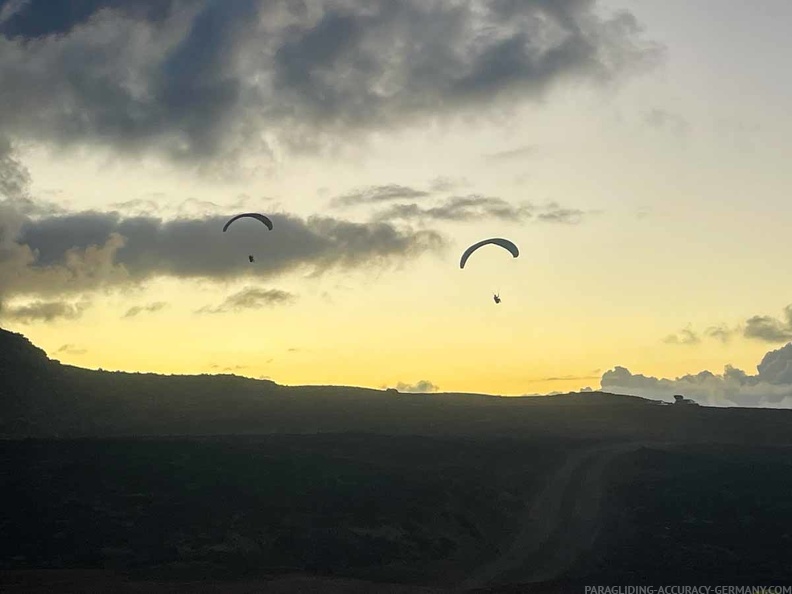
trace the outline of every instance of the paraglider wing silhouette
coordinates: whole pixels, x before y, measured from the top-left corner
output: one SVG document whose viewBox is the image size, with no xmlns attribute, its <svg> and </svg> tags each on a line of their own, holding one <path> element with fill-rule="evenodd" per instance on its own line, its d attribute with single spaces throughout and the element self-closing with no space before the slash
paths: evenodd
<svg viewBox="0 0 792 594">
<path fill-rule="evenodd" d="M 223 228 L 224 233 L 232 223 L 237 220 L 241 218 L 254 218 L 262 222 L 269 230 L 273 230 L 273 225 L 270 219 L 262 214 L 256 213 L 243 213 L 233 217 L 225 224 Z"/>
<path fill-rule="evenodd" d="M 509 251 L 512 255 L 515 258 L 519 256 L 519 249 L 514 243 L 509 240 L 501 238 L 490 238 L 476 243 L 467 248 L 462 255 L 460 262 L 460 269 L 464 269 L 466 263 L 471 254 L 484 245 L 492 244 L 497 245 Z"/>
</svg>

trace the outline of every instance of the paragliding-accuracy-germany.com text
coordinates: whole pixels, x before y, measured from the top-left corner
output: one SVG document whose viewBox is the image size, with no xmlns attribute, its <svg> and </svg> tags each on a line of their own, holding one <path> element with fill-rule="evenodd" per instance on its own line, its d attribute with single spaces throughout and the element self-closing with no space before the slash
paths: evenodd
<svg viewBox="0 0 792 594">
<path fill-rule="evenodd" d="M 792 586 L 586 586 L 584 594 L 792 594 Z"/>
</svg>

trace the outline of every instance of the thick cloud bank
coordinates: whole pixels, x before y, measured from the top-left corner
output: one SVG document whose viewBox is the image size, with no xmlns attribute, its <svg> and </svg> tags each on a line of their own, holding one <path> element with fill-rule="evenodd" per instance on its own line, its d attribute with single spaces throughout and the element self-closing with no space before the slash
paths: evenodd
<svg viewBox="0 0 792 594">
<path fill-rule="evenodd" d="M 443 237 L 431 230 L 414 230 L 385 223 L 357 223 L 329 217 L 300 218 L 289 214 L 272 215 L 274 229 L 270 231 L 253 219 L 235 222 L 225 234 L 222 229 L 227 217 L 182 218 L 170 220 L 149 216 L 125 217 L 117 213 L 90 211 L 32 218 L 19 211 L 10 200 L 0 201 L 0 300 L 16 295 L 61 297 L 163 277 L 197 278 L 221 281 L 247 277 L 264 279 L 299 269 L 310 272 L 388 266 L 444 247 Z M 18 312 L 26 317 L 54 317 L 67 312 L 64 305 L 41 304 L 35 308 Z M 255 255 L 255 264 L 248 261 L 248 254 Z M 130 317 L 144 311 L 129 311 Z"/>
<path fill-rule="evenodd" d="M 717 406 L 738 406 L 784 408 L 792 408 L 792 342 L 781 348 L 767 353 L 757 367 L 757 374 L 750 375 L 727 364 L 722 375 L 706 371 L 673 379 L 664 379 L 632 373 L 626 368 L 618 366 L 604 373 L 601 379 L 602 391 L 669 400 L 676 394 L 681 394 L 702 404 Z"/>
<path fill-rule="evenodd" d="M 640 28 L 630 13 L 602 16 L 595 0 L 202 0 L 87 0 L 72 2 L 0 0 L 0 130 L 18 139 L 37 140 L 63 145 L 100 143 L 131 154 L 154 149 L 177 160 L 201 163 L 224 158 L 231 163 L 244 152 L 313 147 L 324 138 L 341 138 L 346 132 L 377 129 L 467 111 L 481 112 L 540 97 L 561 80 L 606 81 L 656 58 L 658 49 L 642 39 Z"/>
</svg>

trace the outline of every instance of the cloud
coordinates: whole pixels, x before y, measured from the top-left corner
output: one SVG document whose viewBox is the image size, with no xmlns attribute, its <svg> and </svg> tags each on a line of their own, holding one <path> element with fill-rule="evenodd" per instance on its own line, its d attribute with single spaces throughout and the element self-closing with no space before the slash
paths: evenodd
<svg viewBox="0 0 792 594">
<path fill-rule="evenodd" d="M 534 145 L 526 145 L 516 148 L 492 153 L 485 155 L 485 159 L 490 162 L 503 162 L 519 160 L 527 157 L 531 157 L 536 155 L 538 151 L 538 147 Z"/>
<path fill-rule="evenodd" d="M 566 375 L 564 376 L 554 376 L 542 378 L 532 381 L 537 382 L 567 381 L 579 380 L 599 379 L 598 375 L 579 376 L 571 375 Z"/>
<path fill-rule="evenodd" d="M 724 325 L 715 326 L 709 327 L 704 331 L 705 335 L 711 338 L 718 340 L 723 343 L 729 342 L 737 330 L 731 329 Z"/>
<path fill-rule="evenodd" d="M 397 219 L 408 220 L 417 219 L 424 220 L 465 221 L 483 218 L 492 218 L 516 222 L 528 219 L 532 216 L 534 207 L 529 204 L 514 205 L 500 198 L 478 195 L 450 197 L 435 207 L 424 207 L 414 203 L 406 204 L 396 204 L 375 214 L 375 220 L 384 221 Z"/>
<path fill-rule="evenodd" d="M 540 222 L 573 225 L 581 223 L 585 217 L 598 211 L 585 211 L 578 209 L 563 208 L 556 203 L 551 203 L 541 206 L 536 206 L 528 202 L 513 204 L 499 197 L 472 194 L 465 196 L 452 196 L 434 206 L 425 206 L 414 203 L 395 204 L 379 211 L 372 217 L 376 221 L 407 220 L 418 220 L 449 221 L 460 222 L 488 218 L 514 222 L 523 222 L 533 218 Z"/>
<path fill-rule="evenodd" d="M 177 203 L 171 203 L 167 201 L 167 196 L 160 192 L 149 193 L 146 198 L 139 198 L 107 204 L 109 208 L 125 217 L 138 217 L 157 216 L 170 219 L 177 218 L 194 218 L 202 216 L 218 215 L 244 209 L 253 200 L 250 196 L 240 195 L 232 202 L 221 204 L 210 201 L 188 198 Z M 263 198 L 259 203 L 269 199 Z"/>
<path fill-rule="evenodd" d="M 607 82 L 657 61 L 658 47 L 644 40 L 637 20 L 625 10 L 604 18 L 595 0 L 442 2 L 419 0 L 319 0 L 305 4 L 284 0 L 86 0 L 57 7 L 49 0 L 4 3 L 0 25 L 0 127 L 16 138 L 64 146 L 102 144 L 129 155 L 156 151 L 178 162 L 229 165 L 249 155 L 307 148 L 352 135 L 466 112 L 502 113 L 502 107 L 542 98 L 563 81 Z"/>
<path fill-rule="evenodd" d="M 350 269 L 389 265 L 441 249 L 446 241 L 436 231 L 399 228 L 388 222 L 356 223 L 330 217 L 310 217 L 305 219 L 284 213 L 271 215 L 275 229 L 269 232 L 261 225 L 238 224 L 227 233 L 221 232 L 226 216 L 213 216 L 167 220 L 154 216 L 123 216 L 118 213 L 89 211 L 34 218 L 23 215 L 8 204 L 0 203 L 0 299 L 17 294 L 64 294 L 144 282 L 157 277 L 197 278 L 221 280 L 249 277 L 268 278 L 298 269 L 306 269 L 318 274 L 336 268 Z M 257 255 L 255 266 L 248 262 L 247 254 Z"/>
<path fill-rule="evenodd" d="M 196 313 L 205 314 L 211 314 L 226 313 L 230 311 L 239 311 L 247 309 L 256 309 L 264 307 L 290 304 L 296 300 L 296 296 L 288 292 L 276 289 L 261 289 L 253 287 L 249 287 L 229 297 L 221 304 L 215 307 L 204 307 L 196 311 Z"/>
<path fill-rule="evenodd" d="M 723 343 L 727 343 L 736 335 L 741 335 L 745 338 L 771 343 L 782 343 L 792 340 L 792 303 L 784 309 L 784 320 L 764 315 L 756 315 L 749 318 L 742 324 L 732 327 L 723 324 L 708 327 L 701 333 L 694 332 L 690 326 L 676 334 L 667 335 L 662 341 L 668 344 L 691 345 L 700 343 L 703 336 L 717 340 Z"/>
<path fill-rule="evenodd" d="M 593 214 L 593 211 L 589 212 L 578 209 L 564 208 L 555 203 L 550 203 L 544 207 L 544 211 L 537 214 L 537 219 L 542 222 L 560 224 L 575 225 L 581 223 L 587 214 Z"/>
<path fill-rule="evenodd" d="M 83 348 L 80 348 L 75 345 L 71 344 L 65 344 L 55 351 L 55 355 L 56 354 L 81 355 L 86 354 L 87 350 Z"/>
<path fill-rule="evenodd" d="M 397 383 L 396 388 L 399 392 L 416 393 L 429 393 L 436 392 L 440 389 L 438 386 L 427 380 L 421 380 L 413 384 L 409 384 L 402 382 Z"/>
<path fill-rule="evenodd" d="M 645 123 L 651 127 L 658 129 L 668 130 L 677 136 L 684 136 L 689 131 L 690 125 L 683 117 L 663 109 L 655 108 L 646 112 L 643 118 Z"/>
<path fill-rule="evenodd" d="M 435 178 L 430 181 L 429 186 L 431 191 L 439 193 L 448 192 L 462 187 L 469 186 L 470 182 L 464 178 L 457 178 L 441 176 Z"/>
<path fill-rule="evenodd" d="M 30 0 L 8 0 L 0 8 L 0 25 L 5 23 L 15 16 L 19 14 L 30 4 Z"/>
<path fill-rule="evenodd" d="M 784 342 L 792 340 L 792 305 L 788 305 L 784 310 L 784 320 L 779 320 L 769 316 L 753 316 L 747 320 L 744 328 L 743 335 L 747 338 L 755 339 L 766 342 L 775 343 Z"/>
<path fill-rule="evenodd" d="M 163 302 L 154 302 L 149 304 L 141 306 L 135 306 L 131 308 L 124 314 L 123 318 L 130 318 L 135 317 L 142 313 L 153 313 L 161 310 L 167 306 L 167 303 Z"/>
<path fill-rule="evenodd" d="M 11 199 L 22 199 L 27 197 L 31 178 L 29 172 L 25 166 L 16 158 L 14 148 L 10 140 L 0 134 L 0 198 Z"/>
<path fill-rule="evenodd" d="M 106 288 L 130 281 L 129 272 L 115 261 L 119 251 L 127 241 L 117 233 L 111 232 L 99 240 L 85 242 L 81 245 L 74 245 L 63 237 L 42 235 L 41 249 L 33 242 L 19 242 L 18 237 L 28 229 L 41 225 L 57 233 L 57 225 L 47 225 L 55 219 L 28 219 L 16 225 L 17 229 L 0 247 L 0 301 L 14 295 L 29 295 L 46 296 L 70 294 Z M 57 254 L 50 248 L 63 247 Z"/>
<path fill-rule="evenodd" d="M 666 344 L 683 345 L 695 345 L 701 343 L 701 338 L 689 326 L 678 333 L 666 336 L 663 340 Z"/>
<path fill-rule="evenodd" d="M 3 307 L 0 313 L 3 318 L 14 320 L 22 323 L 41 322 L 50 322 L 61 319 L 70 320 L 78 319 L 82 315 L 88 304 L 86 302 L 74 303 L 63 301 L 37 301 L 24 305 Z"/>
<path fill-rule="evenodd" d="M 149 216 L 161 213 L 163 209 L 161 203 L 152 199 L 144 198 L 138 198 L 120 202 L 108 203 L 108 207 L 126 216 Z M 157 198 L 163 198 L 162 194 L 157 196 Z"/>
<path fill-rule="evenodd" d="M 364 203 L 373 203 L 404 199 L 409 199 L 429 196 L 428 192 L 396 184 L 391 184 L 387 185 L 372 186 L 354 191 L 337 197 L 331 200 L 331 206 L 349 206 Z"/>
<path fill-rule="evenodd" d="M 601 389 L 606 392 L 628 394 L 651 398 L 669 399 L 676 394 L 681 394 L 703 404 L 718 406 L 736 406 L 792 408 L 792 342 L 783 347 L 767 353 L 757 367 L 757 374 L 750 375 L 727 364 L 722 375 L 706 371 L 673 379 L 664 379 L 632 373 L 624 367 L 618 366 L 604 373 L 601 379 Z"/>
</svg>

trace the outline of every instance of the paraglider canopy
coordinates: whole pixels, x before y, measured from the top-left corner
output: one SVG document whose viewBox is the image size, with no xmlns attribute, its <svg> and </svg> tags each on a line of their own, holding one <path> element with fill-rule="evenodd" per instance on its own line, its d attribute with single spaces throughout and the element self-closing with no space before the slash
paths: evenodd
<svg viewBox="0 0 792 594">
<path fill-rule="evenodd" d="M 514 243 L 509 240 L 501 238 L 490 238 L 476 243 L 467 248 L 462 255 L 460 262 L 460 269 L 464 269 L 466 263 L 471 254 L 481 247 L 490 244 L 499 246 L 510 252 L 514 258 L 519 257 L 519 249 Z"/>
<path fill-rule="evenodd" d="M 257 213 L 243 213 L 233 217 L 225 224 L 223 228 L 224 233 L 232 223 L 237 220 L 241 218 L 254 218 L 262 222 L 269 230 L 273 230 L 273 225 L 270 219 L 264 215 Z"/>
</svg>

